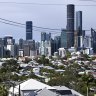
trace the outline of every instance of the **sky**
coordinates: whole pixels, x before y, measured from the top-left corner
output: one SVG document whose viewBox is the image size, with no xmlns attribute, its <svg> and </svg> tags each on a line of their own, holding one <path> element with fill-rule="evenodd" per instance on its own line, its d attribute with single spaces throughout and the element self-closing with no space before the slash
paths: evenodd
<svg viewBox="0 0 96 96">
<path fill-rule="evenodd" d="M 67 14 L 66 9 L 67 9 L 66 5 L 68 4 L 72 4 L 76 5 L 75 7 L 75 11 L 82 11 L 83 13 L 83 29 L 85 29 L 90 30 L 91 28 L 96 29 L 96 10 L 96 6 L 85 6 L 86 5 L 96 5 L 96 2 L 91 0 L 90 1 L 84 0 L 86 1 L 76 0 L 0 0 L 0 18 L 1 18 L 17 22 L 24 24 L 27 22 L 25 21 L 33 21 L 33 26 L 44 27 L 52 28 L 53 29 L 57 29 L 66 28 L 66 18 Z M 6 24 L 4 24 L 0 22 L 0 37 L 3 37 L 9 35 L 13 36 L 14 39 L 19 40 L 21 38 L 25 39 L 25 36 L 26 32 L 25 28 L 22 28 Z M 43 30 L 34 28 L 33 33 L 33 39 L 37 40 L 35 41 L 40 41 L 40 32 L 52 32 L 48 30 Z M 64 5 L 46 5 L 30 4 L 32 3 L 49 4 L 66 4 Z M 53 36 L 59 35 L 60 31 L 56 30 L 55 30 L 52 35 Z M 23 3 L 27 3 L 29 4 L 24 4 L 6 3 L 1 3 L 3 2 L 10 2 Z M 85 32 L 88 34 L 89 34 L 89 32 Z M 84 5 L 83 6 L 79 6 L 82 5 Z M 0 21 L 2 21 L 1 19 Z M 36 30 L 38 31 L 35 31 Z"/>
</svg>

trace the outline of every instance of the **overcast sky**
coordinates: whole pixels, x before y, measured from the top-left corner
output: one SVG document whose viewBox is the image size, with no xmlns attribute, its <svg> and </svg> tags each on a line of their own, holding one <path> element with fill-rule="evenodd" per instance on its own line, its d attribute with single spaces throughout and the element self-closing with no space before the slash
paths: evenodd
<svg viewBox="0 0 96 96">
<path fill-rule="evenodd" d="M 96 2 L 86 1 L 88 0 L 83 1 L 77 0 L 0 0 L 0 2 L 15 2 L 19 3 L 20 2 L 27 3 L 31 3 L 52 4 L 66 4 L 64 5 L 43 5 L 21 4 L 4 3 L 0 3 L 0 18 L 2 18 L 18 22 L 26 24 L 24 23 L 27 21 L 33 21 L 33 25 L 36 26 L 46 27 L 59 29 L 64 28 L 66 28 L 66 14 L 67 16 L 66 10 L 66 6 L 64 6 L 68 4 L 83 5 L 96 5 Z M 83 29 L 87 29 L 89 30 L 92 26 L 95 30 L 96 28 L 96 6 L 75 6 L 75 11 L 83 11 Z M 17 27 L 9 25 L 8 25 L 1 23 L 0 24 L 0 37 L 4 37 L 6 35 L 12 35 L 17 41 L 20 37 L 21 38 L 25 39 L 25 30 L 26 29 Z M 40 32 L 44 30 L 39 30 L 41 31 L 34 31 L 33 33 L 33 37 L 36 41 L 39 40 L 40 40 Z M 58 32 L 60 31 L 55 31 Z M 54 35 L 56 35 L 55 33 Z"/>
</svg>

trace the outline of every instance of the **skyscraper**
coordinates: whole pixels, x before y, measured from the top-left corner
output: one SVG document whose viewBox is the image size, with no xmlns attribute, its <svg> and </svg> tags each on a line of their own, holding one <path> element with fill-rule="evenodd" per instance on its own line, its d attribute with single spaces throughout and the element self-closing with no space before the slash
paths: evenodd
<svg viewBox="0 0 96 96">
<path fill-rule="evenodd" d="M 27 21 L 26 24 L 26 40 L 32 40 L 33 39 L 32 36 L 32 21 Z"/>
<path fill-rule="evenodd" d="M 96 31 L 95 30 L 91 28 L 91 44 L 93 45 L 91 45 L 93 49 L 93 52 L 96 53 Z"/>
<path fill-rule="evenodd" d="M 58 52 L 58 50 L 61 46 L 61 36 L 55 36 L 54 39 L 54 52 Z"/>
<path fill-rule="evenodd" d="M 77 11 L 76 14 L 76 29 L 78 32 L 78 36 L 81 36 L 82 34 L 82 11 Z"/>
<path fill-rule="evenodd" d="M 45 41 L 46 39 L 46 32 L 41 32 L 41 41 Z"/>
<path fill-rule="evenodd" d="M 51 33 L 47 34 L 46 32 L 41 32 L 41 41 L 50 41 L 51 39 Z"/>
<path fill-rule="evenodd" d="M 82 40 L 81 42 L 82 38 L 82 34 L 83 36 L 82 31 L 82 11 L 77 11 L 76 14 L 76 28 L 78 39 L 78 46 L 80 49 L 81 46 L 81 44 Z"/>
<path fill-rule="evenodd" d="M 19 49 L 23 49 L 24 41 L 22 38 L 20 39 L 19 40 Z"/>
<path fill-rule="evenodd" d="M 62 29 L 61 32 L 61 48 L 67 48 L 67 35 L 66 30 Z"/>
<path fill-rule="evenodd" d="M 51 39 L 51 33 L 47 34 L 46 35 L 46 41 L 50 41 Z"/>
<path fill-rule="evenodd" d="M 4 39 L 4 46 L 10 45 L 14 45 L 15 42 L 14 41 L 12 36 L 6 36 L 2 39 Z"/>
<path fill-rule="evenodd" d="M 67 47 L 69 48 L 73 46 L 74 46 L 74 11 L 75 9 L 73 4 L 68 4 L 67 7 Z"/>
</svg>

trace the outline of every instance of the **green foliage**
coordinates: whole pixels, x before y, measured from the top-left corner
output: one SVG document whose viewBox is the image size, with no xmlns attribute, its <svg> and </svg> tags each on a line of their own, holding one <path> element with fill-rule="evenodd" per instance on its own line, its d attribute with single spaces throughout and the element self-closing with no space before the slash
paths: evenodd
<svg viewBox="0 0 96 96">
<path fill-rule="evenodd" d="M 8 96 L 8 91 L 4 85 L 0 85 L 0 96 Z"/>
<path fill-rule="evenodd" d="M 14 81 L 18 81 L 19 77 L 17 74 L 13 74 L 15 75 L 11 75 L 10 78 Z"/>
<path fill-rule="evenodd" d="M 18 80 L 21 81 L 27 80 L 28 78 L 28 76 L 27 76 L 21 75 L 23 76 L 19 76 Z"/>
<path fill-rule="evenodd" d="M 45 58 L 45 55 L 42 55 L 39 60 L 36 61 L 40 64 L 48 65 L 49 63 L 49 59 Z"/>
<path fill-rule="evenodd" d="M 2 64 L 2 66 L 0 70 L 0 81 L 2 82 L 3 80 L 3 82 L 14 78 L 16 76 L 10 76 L 12 75 L 11 72 L 14 72 L 18 70 L 19 66 L 19 65 L 16 60 L 12 59 L 11 60 L 7 60 L 6 62 Z"/>
<path fill-rule="evenodd" d="M 69 58 L 71 57 L 71 53 L 67 50 L 66 51 L 66 57 Z"/>
<path fill-rule="evenodd" d="M 59 68 L 57 69 L 61 69 L 65 70 L 65 67 L 62 65 L 57 67 Z"/>
</svg>

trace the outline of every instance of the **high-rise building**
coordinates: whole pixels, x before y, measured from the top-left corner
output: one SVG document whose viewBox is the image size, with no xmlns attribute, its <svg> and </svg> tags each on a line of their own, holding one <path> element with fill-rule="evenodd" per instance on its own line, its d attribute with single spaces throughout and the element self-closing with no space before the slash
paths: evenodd
<svg viewBox="0 0 96 96">
<path fill-rule="evenodd" d="M 76 14 L 76 31 L 78 31 L 78 36 L 81 36 L 82 34 L 82 11 L 77 11 Z"/>
<path fill-rule="evenodd" d="M 50 41 L 51 39 L 51 33 L 47 34 L 46 35 L 46 41 Z"/>
<path fill-rule="evenodd" d="M 40 55 L 39 54 L 40 42 L 36 41 L 38 42 L 35 42 L 36 54 L 36 55 Z"/>
<path fill-rule="evenodd" d="M 25 45 L 24 43 L 24 56 L 30 56 L 30 49 L 29 45 Z"/>
<path fill-rule="evenodd" d="M 30 48 L 30 50 L 35 51 L 35 40 L 30 40 L 29 39 L 28 44 Z"/>
<path fill-rule="evenodd" d="M 46 32 L 42 32 L 41 35 L 41 45 L 39 49 L 40 49 L 40 52 L 38 52 L 42 55 L 49 56 L 51 56 L 51 33 L 47 34 Z"/>
<path fill-rule="evenodd" d="M 32 40 L 33 39 L 32 36 L 33 38 L 32 34 L 33 36 L 32 31 L 32 21 L 27 21 L 26 24 L 26 40 Z"/>
<path fill-rule="evenodd" d="M 92 27 L 91 30 L 91 45 L 93 49 L 93 53 L 96 53 L 96 32 Z"/>
<path fill-rule="evenodd" d="M 76 14 L 76 28 L 78 41 L 78 46 L 80 49 L 81 46 L 81 44 L 82 40 L 81 42 L 82 38 L 82 34 L 83 36 L 82 31 L 82 11 L 77 11 Z"/>
<path fill-rule="evenodd" d="M 46 39 L 46 32 L 41 32 L 41 41 L 45 41 Z"/>
<path fill-rule="evenodd" d="M 61 36 L 55 36 L 54 39 L 54 52 L 58 52 L 58 50 L 61 46 Z"/>
<path fill-rule="evenodd" d="M 51 55 L 54 55 L 55 50 L 55 46 L 54 48 L 55 44 L 54 41 L 51 37 Z"/>
<path fill-rule="evenodd" d="M 14 45 L 15 42 L 14 41 L 12 36 L 5 36 L 4 39 L 4 46 L 10 45 Z"/>
<path fill-rule="evenodd" d="M 19 39 L 19 49 L 23 49 L 23 45 L 24 41 L 23 39 Z"/>
<path fill-rule="evenodd" d="M 41 41 L 46 41 L 44 40 L 49 41 L 51 40 L 51 33 L 47 34 L 46 32 L 41 32 Z"/>
<path fill-rule="evenodd" d="M 19 54 L 19 45 L 18 44 L 14 44 L 14 57 L 17 57 Z"/>
<path fill-rule="evenodd" d="M 70 47 L 74 46 L 74 13 L 75 9 L 73 4 L 68 4 L 67 7 L 67 47 L 70 48 Z"/>
<path fill-rule="evenodd" d="M 4 46 L 4 41 L 1 37 L 0 40 L 0 46 Z"/>
<path fill-rule="evenodd" d="M 61 48 L 67 48 L 67 35 L 66 30 L 62 29 L 61 32 Z"/>
</svg>

